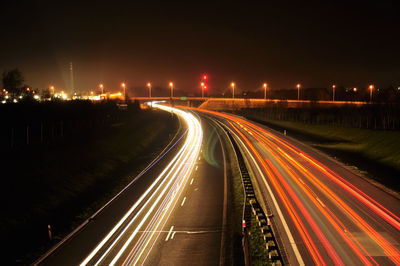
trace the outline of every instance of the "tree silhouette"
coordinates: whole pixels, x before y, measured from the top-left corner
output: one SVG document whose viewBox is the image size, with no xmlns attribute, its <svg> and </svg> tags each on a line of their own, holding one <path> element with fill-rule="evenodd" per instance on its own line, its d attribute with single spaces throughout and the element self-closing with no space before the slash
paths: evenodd
<svg viewBox="0 0 400 266">
<path fill-rule="evenodd" d="M 18 94 L 24 82 L 24 78 L 22 73 L 19 69 L 15 68 L 16 69 L 9 70 L 5 70 L 2 75 L 2 78 L 3 88 L 13 95 Z"/>
</svg>

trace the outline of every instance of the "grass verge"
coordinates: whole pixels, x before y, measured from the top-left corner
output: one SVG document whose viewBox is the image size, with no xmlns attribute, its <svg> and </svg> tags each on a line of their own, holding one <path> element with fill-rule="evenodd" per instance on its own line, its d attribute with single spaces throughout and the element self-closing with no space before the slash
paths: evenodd
<svg viewBox="0 0 400 266">
<path fill-rule="evenodd" d="M 253 213 L 252 212 L 251 229 L 250 227 L 249 239 L 250 249 L 251 261 L 251 265 L 256 266 L 260 266 L 271 265 L 266 247 L 265 246 L 265 241 L 261 232 L 261 229 Z"/>
<path fill-rule="evenodd" d="M 355 166 L 360 169 L 366 174 L 380 183 L 398 192 L 400 188 L 397 176 L 400 176 L 400 131 L 387 131 L 342 127 L 327 125 L 315 125 L 298 122 L 270 120 L 265 120 L 258 117 L 247 117 L 282 132 L 286 130 L 288 135 L 302 140 L 323 151 L 342 160 L 342 161 Z"/>
</svg>

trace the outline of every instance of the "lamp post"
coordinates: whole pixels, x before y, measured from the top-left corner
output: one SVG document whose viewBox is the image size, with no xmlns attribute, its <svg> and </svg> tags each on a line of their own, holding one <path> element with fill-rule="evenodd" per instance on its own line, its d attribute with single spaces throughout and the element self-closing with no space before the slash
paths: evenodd
<svg viewBox="0 0 400 266">
<path fill-rule="evenodd" d="M 171 98 L 173 98 L 173 84 L 174 86 L 173 82 L 169 82 L 169 86 L 171 90 Z"/>
<path fill-rule="evenodd" d="M 123 89 L 124 101 L 126 101 L 126 84 L 124 83 L 122 83 L 121 86 Z"/>
<path fill-rule="evenodd" d="M 235 93 L 235 83 L 233 82 L 231 82 L 232 92 L 232 99 L 236 98 L 234 97 Z"/>
<path fill-rule="evenodd" d="M 297 89 L 297 96 L 299 97 L 297 97 L 299 101 L 300 99 L 300 90 L 301 84 L 298 84 L 296 85 Z"/>
<path fill-rule="evenodd" d="M 54 95 L 55 93 L 55 87 L 54 86 L 50 86 L 51 93 Z"/>
<path fill-rule="evenodd" d="M 372 83 L 370 86 L 369 84 L 370 96 L 370 102 L 372 102 L 372 94 L 374 87 L 374 86 Z"/>
<path fill-rule="evenodd" d="M 267 91 L 268 84 L 266 83 L 263 84 L 264 90 L 264 98 L 266 101 Z"/>
<path fill-rule="evenodd" d="M 101 94 L 104 94 L 104 85 L 103 84 L 99 84 L 99 86 L 101 90 Z"/>
<path fill-rule="evenodd" d="M 201 94 L 202 96 L 200 97 L 204 98 L 204 91 L 205 83 L 203 82 L 200 83 L 201 87 Z"/>
<path fill-rule="evenodd" d="M 149 98 L 153 97 L 152 96 L 151 91 L 151 83 L 149 82 L 148 81 L 147 86 L 149 90 Z"/>
<path fill-rule="evenodd" d="M 335 101 L 335 91 L 336 85 L 334 85 L 336 84 L 332 85 L 332 90 L 333 92 L 332 97 L 332 101 Z"/>
</svg>

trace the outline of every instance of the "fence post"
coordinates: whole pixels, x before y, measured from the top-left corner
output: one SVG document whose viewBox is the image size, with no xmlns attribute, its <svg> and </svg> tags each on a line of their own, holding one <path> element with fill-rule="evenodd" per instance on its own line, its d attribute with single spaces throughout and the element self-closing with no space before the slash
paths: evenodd
<svg viewBox="0 0 400 266">
<path fill-rule="evenodd" d="M 52 241 L 52 232 L 51 225 L 48 225 L 48 232 L 49 240 Z"/>
</svg>

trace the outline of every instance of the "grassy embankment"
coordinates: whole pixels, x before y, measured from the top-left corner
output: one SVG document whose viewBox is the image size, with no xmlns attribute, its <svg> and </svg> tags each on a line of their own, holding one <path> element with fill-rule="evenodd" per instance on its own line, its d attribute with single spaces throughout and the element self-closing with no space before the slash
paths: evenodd
<svg viewBox="0 0 400 266">
<path fill-rule="evenodd" d="M 400 131 L 392 131 L 374 130 L 344 127 L 329 125 L 313 125 L 300 122 L 284 121 L 260 119 L 260 116 L 247 116 L 251 119 L 263 123 L 272 128 L 280 131 L 287 130 L 288 135 L 311 144 L 313 146 L 329 154 L 338 158 L 344 162 L 353 165 L 362 170 L 365 174 L 386 186 L 398 192 L 400 190 L 398 177 L 400 176 Z"/>
<path fill-rule="evenodd" d="M 83 138 L 77 137 L 63 143 L 48 146 L 38 149 L 26 149 L 11 151 L 6 155 L 7 159 L 0 163 L 1 168 L 6 170 L 2 181 L 1 192 L 2 198 L 7 206 L 3 211 L 0 224 L 2 239 L 6 241 L 8 246 L 6 254 L 2 259 L 10 264 L 27 264 L 33 260 L 92 214 L 119 190 L 123 187 L 151 161 L 169 141 L 178 128 L 178 122 L 168 114 L 160 111 L 144 111 L 127 116 L 121 121 L 103 129 L 99 132 L 93 132 Z M 52 224 L 54 238 L 52 242 L 48 241 L 47 232 L 47 224 Z"/>
</svg>

